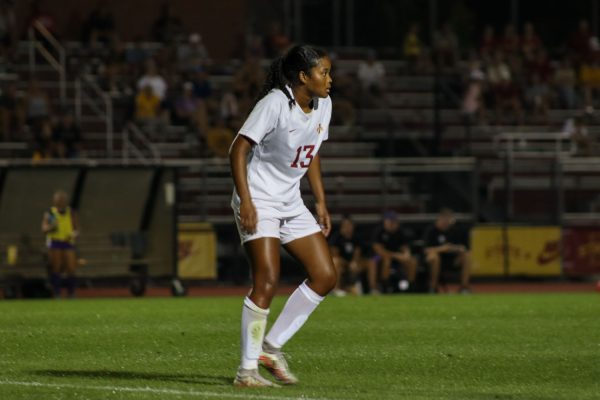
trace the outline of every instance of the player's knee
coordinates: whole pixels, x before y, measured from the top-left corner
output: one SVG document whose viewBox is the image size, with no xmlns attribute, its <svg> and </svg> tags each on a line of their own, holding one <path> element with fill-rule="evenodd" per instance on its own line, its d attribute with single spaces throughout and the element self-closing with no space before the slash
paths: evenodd
<svg viewBox="0 0 600 400">
<path fill-rule="evenodd" d="M 275 295 L 277 288 L 277 281 L 274 279 L 266 279 L 259 282 L 255 282 L 253 287 L 253 291 L 257 296 L 266 298 L 267 299 L 272 299 Z"/>
<path fill-rule="evenodd" d="M 426 261 L 430 266 L 435 267 L 439 266 L 440 262 L 440 257 L 438 254 L 434 253 L 428 253 L 426 257 Z"/>
<path fill-rule="evenodd" d="M 338 274 L 334 268 L 329 268 L 323 272 L 320 277 L 319 281 L 320 285 L 325 293 L 329 293 L 331 291 L 336 287 L 338 279 Z"/>
</svg>

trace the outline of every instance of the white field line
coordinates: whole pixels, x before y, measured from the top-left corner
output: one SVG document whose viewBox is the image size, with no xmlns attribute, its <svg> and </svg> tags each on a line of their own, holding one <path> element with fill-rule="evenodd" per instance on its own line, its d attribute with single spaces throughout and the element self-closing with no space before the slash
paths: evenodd
<svg viewBox="0 0 600 400">
<path fill-rule="evenodd" d="M 324 398 L 313 398 L 301 396 L 297 397 L 262 395 L 253 395 L 249 393 L 221 393 L 205 391 L 196 391 L 192 390 L 188 391 L 182 390 L 145 387 L 100 386 L 94 385 L 60 384 L 26 381 L 22 381 L 0 380 L 0 385 L 9 386 L 17 386 L 64 389 L 63 388 L 86 390 L 108 391 L 113 393 L 118 392 L 149 393 L 157 394 L 184 395 L 197 397 L 214 398 L 258 399 L 271 400 L 333 400 Z M 242 391 L 246 389 L 239 389 Z"/>
</svg>

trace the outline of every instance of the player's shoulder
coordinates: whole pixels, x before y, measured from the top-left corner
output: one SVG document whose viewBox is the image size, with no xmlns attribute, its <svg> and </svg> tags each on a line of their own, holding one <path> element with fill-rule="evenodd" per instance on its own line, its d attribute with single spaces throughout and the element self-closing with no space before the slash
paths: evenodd
<svg viewBox="0 0 600 400">
<path fill-rule="evenodd" d="M 289 100 L 283 92 L 282 90 L 275 88 L 270 91 L 261 101 L 271 106 L 280 106 L 288 104 Z"/>
</svg>

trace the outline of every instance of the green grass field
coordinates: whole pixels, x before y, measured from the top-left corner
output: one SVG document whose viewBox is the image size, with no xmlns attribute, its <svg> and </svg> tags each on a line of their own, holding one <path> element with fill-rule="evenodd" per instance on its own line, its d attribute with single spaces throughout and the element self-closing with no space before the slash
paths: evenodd
<svg viewBox="0 0 600 400">
<path fill-rule="evenodd" d="M 267 390 L 235 389 L 231 384 L 238 363 L 239 323 L 242 298 L 193 298 L 113 299 L 61 301 L 0 301 L 0 399 L 186 399 L 205 398 L 228 399 L 509 399 L 600 399 L 600 295 L 583 294 L 392 296 L 384 297 L 328 298 L 286 347 L 291 367 L 301 380 L 298 386 Z M 280 310 L 285 299 L 278 298 L 272 308 L 271 318 Z"/>
</svg>

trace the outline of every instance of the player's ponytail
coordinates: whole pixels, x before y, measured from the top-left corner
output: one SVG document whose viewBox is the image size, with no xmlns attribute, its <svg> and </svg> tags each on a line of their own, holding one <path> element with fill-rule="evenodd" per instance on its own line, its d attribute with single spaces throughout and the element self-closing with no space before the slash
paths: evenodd
<svg viewBox="0 0 600 400">
<path fill-rule="evenodd" d="M 256 99 L 255 104 L 268 94 L 274 88 L 280 89 L 287 96 L 290 109 L 295 105 L 295 101 L 287 86 L 295 86 L 300 84 L 299 73 L 302 72 L 309 74 L 311 69 L 317 65 L 320 59 L 326 56 L 326 52 L 322 50 L 310 47 L 310 46 L 303 45 L 293 47 L 284 55 L 274 60 L 271 64 L 264 84 Z"/>
</svg>

